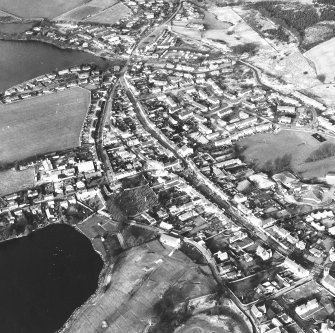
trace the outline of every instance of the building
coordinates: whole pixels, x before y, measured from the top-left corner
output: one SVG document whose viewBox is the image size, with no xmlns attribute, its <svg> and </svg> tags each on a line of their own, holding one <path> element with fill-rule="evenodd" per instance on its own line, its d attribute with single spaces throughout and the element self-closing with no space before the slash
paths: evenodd
<svg viewBox="0 0 335 333">
<path fill-rule="evenodd" d="M 165 222 L 161 222 L 159 226 L 161 228 L 166 230 L 170 230 L 173 229 L 173 225 L 170 224 Z"/>
<path fill-rule="evenodd" d="M 288 258 L 286 258 L 283 264 L 287 269 L 294 273 L 297 277 L 302 278 L 309 276 L 309 271 L 304 268 L 292 260 Z"/>
<path fill-rule="evenodd" d="M 163 233 L 160 237 L 160 241 L 165 245 L 175 248 L 179 248 L 181 244 L 181 242 L 180 238 L 179 238 L 164 234 Z"/>
<path fill-rule="evenodd" d="M 333 276 L 329 275 L 329 269 L 327 266 L 324 270 L 324 276 L 321 281 L 321 284 L 333 294 L 335 294 L 335 278 Z"/>
<path fill-rule="evenodd" d="M 335 185 L 335 172 L 328 172 L 326 175 L 326 182 L 331 185 Z"/>
<path fill-rule="evenodd" d="M 256 250 L 256 254 L 260 257 L 265 261 L 270 259 L 272 257 L 272 253 L 271 249 L 266 250 L 266 249 L 259 245 Z"/>
<path fill-rule="evenodd" d="M 303 316 L 307 314 L 307 313 L 316 309 L 319 307 L 319 303 L 318 303 L 317 299 L 312 299 L 305 304 L 299 305 L 301 306 L 296 307 L 295 311 L 299 316 Z"/>
<path fill-rule="evenodd" d="M 95 171 L 95 167 L 93 161 L 85 161 L 77 164 L 78 171 L 79 173 L 83 173 L 94 172 Z"/>
</svg>

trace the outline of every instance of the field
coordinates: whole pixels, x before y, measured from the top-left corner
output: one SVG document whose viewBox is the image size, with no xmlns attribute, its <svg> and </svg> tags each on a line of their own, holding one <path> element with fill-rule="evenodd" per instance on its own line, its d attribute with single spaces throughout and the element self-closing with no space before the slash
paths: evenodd
<svg viewBox="0 0 335 333">
<path fill-rule="evenodd" d="M 107 24 L 111 25 L 117 23 L 120 19 L 124 18 L 132 13 L 132 12 L 127 6 L 122 3 L 118 3 L 113 6 L 108 8 L 97 14 L 92 16 L 85 20 L 85 21 L 103 24 Z"/>
<path fill-rule="evenodd" d="M 22 190 L 33 187 L 34 185 L 34 180 L 35 172 L 34 168 L 30 168 L 22 171 L 16 171 L 12 169 L 0 172 L 0 196 L 2 196 L 16 192 Z"/>
<path fill-rule="evenodd" d="M 304 55 L 310 60 L 314 63 L 318 75 L 319 74 L 324 74 L 326 77 L 325 83 L 335 82 L 335 38 L 333 38 L 320 44 L 307 51 Z"/>
<path fill-rule="evenodd" d="M 113 332 L 145 332 L 152 318 L 156 322 L 160 315 L 156 305 L 161 301 L 161 297 L 168 291 L 175 290 L 169 297 L 176 304 L 183 301 L 188 297 L 195 297 L 211 293 L 216 285 L 212 277 L 206 275 L 200 271 L 197 265 L 179 251 L 170 256 L 171 249 L 165 249 L 157 240 L 124 252 L 118 259 L 109 275 L 111 279 L 111 284 L 105 291 L 101 290 L 96 297 L 79 309 L 69 321 L 65 332 L 101 332 L 101 325 L 103 321 L 107 322 L 108 328 L 104 331 Z"/>
<path fill-rule="evenodd" d="M 24 32 L 27 30 L 31 29 L 34 25 L 33 23 L 0 23 L 0 33 L 9 34 L 19 34 Z"/>
<path fill-rule="evenodd" d="M 88 3 L 81 6 L 75 8 L 63 14 L 56 18 L 58 20 L 80 21 L 96 14 L 101 11 L 107 8 L 114 6 L 118 1 L 119 0 L 109 0 L 111 1 L 103 0 L 93 0 L 88 2 Z"/>
<path fill-rule="evenodd" d="M 218 24 L 214 25 L 214 20 L 209 16 L 205 17 L 209 24 L 209 29 L 204 33 L 204 37 L 210 39 L 214 39 L 221 40 L 225 42 L 230 46 L 252 42 L 259 44 L 263 48 L 269 48 L 269 47 L 263 38 L 248 25 L 236 11 L 237 10 L 230 7 L 217 7 L 213 6 L 208 10 L 212 13 L 216 15 Z"/>
<path fill-rule="evenodd" d="M 304 178 L 323 177 L 329 171 L 335 171 L 335 157 L 331 157 L 320 161 L 306 163 L 305 160 L 309 157 L 311 152 L 318 148 L 326 143 L 334 143 L 335 139 L 322 134 L 327 140 L 325 143 L 321 143 L 311 136 L 312 132 L 307 132 L 295 130 L 283 130 L 276 134 L 259 134 L 245 138 L 239 142 L 239 146 L 246 148 L 241 155 L 246 159 L 246 162 L 255 163 L 258 168 L 263 168 L 268 160 L 273 161 L 277 158 L 281 158 L 286 154 L 291 154 L 292 158 L 291 165 L 293 171 Z"/>
<path fill-rule="evenodd" d="M 57 16 L 85 3 L 85 0 L 31 0 L 27 1 L 17 0 L 0 0 L 0 9 L 11 14 L 21 17 L 26 18 L 52 18 Z"/>
<path fill-rule="evenodd" d="M 176 330 L 175 333 L 204 333 L 208 332 L 215 333 L 246 333 L 251 331 L 246 327 L 245 323 L 237 321 L 235 316 L 230 316 L 229 312 L 228 315 L 208 316 L 204 314 L 200 314 L 192 317 L 181 327 Z"/>
<path fill-rule="evenodd" d="M 82 6 L 74 9 L 58 17 L 57 19 L 62 20 L 79 21 L 84 19 L 87 18 L 87 17 L 97 13 L 100 9 L 99 7 L 87 6 L 89 5 L 85 6 Z"/>
<path fill-rule="evenodd" d="M 0 155 L 0 161 L 4 163 L 10 163 L 26 159 L 40 154 L 44 154 L 49 152 L 73 148 L 79 146 L 79 138 L 83 122 L 85 118 L 90 100 L 90 92 L 86 90 L 78 88 L 74 88 L 60 92 L 6 105 L 0 105 L 0 140 L 1 144 Z"/>
</svg>

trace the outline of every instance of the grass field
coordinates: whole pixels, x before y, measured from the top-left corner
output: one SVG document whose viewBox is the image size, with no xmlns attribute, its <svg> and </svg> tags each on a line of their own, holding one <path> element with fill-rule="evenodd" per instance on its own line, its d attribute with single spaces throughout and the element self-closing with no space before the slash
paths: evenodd
<svg viewBox="0 0 335 333">
<path fill-rule="evenodd" d="M 58 17 L 57 19 L 62 20 L 76 21 L 80 21 L 86 18 L 90 15 L 91 15 L 95 14 L 101 10 L 99 9 L 101 8 L 92 6 L 84 5 L 86 6 L 81 6 L 70 11 Z"/>
<path fill-rule="evenodd" d="M 34 25 L 33 23 L 0 23 L 0 31 L 1 33 L 10 34 L 19 34 L 24 32 L 27 30 L 31 29 Z"/>
<path fill-rule="evenodd" d="M 323 177 L 329 171 L 335 171 L 335 157 L 327 158 L 321 161 L 306 163 L 305 160 L 309 157 L 311 152 L 318 148 L 325 143 L 335 143 L 335 139 L 321 134 L 328 140 L 323 143 L 321 143 L 311 136 L 312 132 L 306 132 L 295 130 L 283 130 L 276 134 L 259 134 L 245 138 L 239 142 L 239 146 L 246 148 L 241 155 L 247 160 L 245 161 L 254 163 L 260 168 L 264 167 L 265 163 L 269 160 L 273 161 L 278 157 L 283 157 L 284 154 L 292 154 L 292 162 L 291 166 L 293 171 L 304 178 Z"/>
<path fill-rule="evenodd" d="M 320 44 L 307 51 L 304 55 L 310 60 L 314 63 L 318 75 L 319 74 L 324 74 L 326 77 L 325 83 L 335 82 L 335 38 L 333 38 Z"/>
<path fill-rule="evenodd" d="M 208 332 L 215 333 L 246 333 L 251 332 L 243 321 L 239 322 L 234 314 L 227 313 L 227 315 L 212 316 L 208 316 L 204 314 L 199 314 L 190 318 L 185 324 L 177 329 L 174 333 L 204 333 Z"/>
<path fill-rule="evenodd" d="M 237 10 L 230 7 L 218 7 L 214 6 L 209 9 L 210 13 L 216 15 L 216 19 L 214 19 L 209 15 L 205 16 L 205 19 L 209 25 L 209 29 L 204 33 L 204 37 L 210 39 L 217 39 L 226 42 L 229 46 L 233 46 L 247 43 L 251 42 L 256 43 L 262 48 L 269 49 L 269 47 L 262 37 L 249 26 L 236 11 Z"/>
<path fill-rule="evenodd" d="M 111 281 L 110 287 L 104 292 L 99 292 L 97 297 L 79 309 L 65 331 L 73 333 L 92 332 L 102 332 L 101 326 L 103 319 L 107 322 L 109 327 L 104 332 L 145 332 L 149 322 L 152 316 L 157 323 L 157 316 L 155 306 L 171 287 L 179 291 L 173 295 L 177 297 L 176 302 L 180 299 L 184 302 L 187 297 L 196 297 L 210 293 L 216 285 L 212 277 L 204 275 L 193 262 L 178 250 L 170 257 L 171 249 L 165 249 L 157 240 L 124 252 L 119 258 L 110 273 Z"/>
<path fill-rule="evenodd" d="M 19 0 L 0 0 L 0 9 L 13 15 L 25 18 L 53 18 L 72 9 L 85 3 L 85 0 L 33 0 L 25 1 Z"/>
<path fill-rule="evenodd" d="M 1 144 L 0 153 L 0 161 L 9 163 L 26 159 L 41 154 L 54 151 L 69 149 L 79 146 L 79 138 L 83 122 L 85 118 L 90 100 L 90 92 L 86 90 L 78 88 L 74 88 L 61 92 L 34 98 L 24 101 L 6 105 L 0 105 L 0 140 Z"/>
<path fill-rule="evenodd" d="M 107 8 L 114 6 L 118 1 L 119 0 L 93 0 L 81 6 L 75 8 L 57 17 L 57 20 L 80 21 L 85 19 L 89 16 L 92 16 Z"/>
<path fill-rule="evenodd" d="M 0 172 L 0 196 L 2 196 L 16 192 L 22 190 L 33 187 L 34 185 L 34 180 L 35 172 L 34 168 L 30 168 L 22 171 L 16 171 L 12 169 Z"/>
<path fill-rule="evenodd" d="M 116 23 L 117 22 L 121 19 L 131 14 L 132 12 L 127 6 L 122 3 L 118 3 L 113 6 L 108 8 L 97 14 L 92 16 L 85 20 L 85 21 L 103 24 L 107 24 L 111 25 Z"/>
</svg>

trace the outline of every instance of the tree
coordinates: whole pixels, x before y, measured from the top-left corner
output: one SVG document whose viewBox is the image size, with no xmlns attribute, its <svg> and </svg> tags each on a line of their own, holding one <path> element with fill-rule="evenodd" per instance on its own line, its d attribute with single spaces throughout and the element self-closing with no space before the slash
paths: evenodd
<svg viewBox="0 0 335 333">
<path fill-rule="evenodd" d="M 326 79 L 326 75 L 324 74 L 319 74 L 318 76 L 317 74 L 317 78 L 320 82 L 324 83 Z"/>
<path fill-rule="evenodd" d="M 232 51 L 237 54 L 241 54 L 240 55 L 244 53 L 255 54 L 258 49 L 258 44 L 256 43 L 250 42 L 250 43 L 235 45 L 237 46 L 232 46 Z"/>
</svg>

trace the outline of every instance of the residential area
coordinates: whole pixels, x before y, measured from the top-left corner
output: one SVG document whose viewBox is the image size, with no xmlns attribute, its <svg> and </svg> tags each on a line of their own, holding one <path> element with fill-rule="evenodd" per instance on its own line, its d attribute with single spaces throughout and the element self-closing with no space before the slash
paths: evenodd
<svg viewBox="0 0 335 333">
<path fill-rule="evenodd" d="M 104 253 L 110 251 L 108 223 L 119 223 L 155 233 L 161 244 L 173 252 L 179 249 L 197 263 L 207 265 L 227 296 L 245 313 L 260 333 L 335 332 L 335 168 L 335 120 L 334 111 L 304 91 L 296 90 L 286 93 L 263 82 L 257 68 L 247 61 L 248 51 L 238 53 L 233 47 L 207 42 L 179 33 L 179 29 L 192 29 L 201 33 L 207 29 L 203 21 L 208 15 L 197 1 L 130 0 L 121 2 L 130 12 L 112 24 L 82 20 L 43 21 L 23 33 L 21 39 L 42 41 L 63 47 L 84 50 L 109 61 L 105 68 L 89 64 L 54 71 L 9 88 L 0 95 L 1 104 L 5 107 L 36 99 L 46 95 L 53 96 L 72 89 L 89 91 L 89 101 L 77 145 L 70 149 L 39 154 L 11 164 L 11 173 L 30 176 L 30 183 L 16 191 L 3 194 L 0 199 L 0 240 L 26 235 L 38 228 L 54 223 L 65 223 L 81 227 L 87 220 L 98 250 Z M 93 216 L 100 216 L 107 220 L 106 225 L 89 219 Z"/>
</svg>

